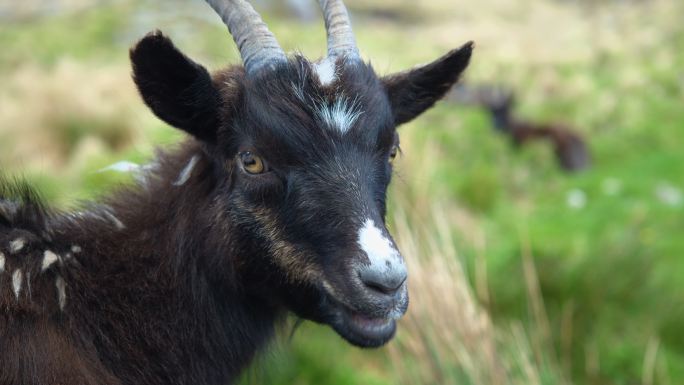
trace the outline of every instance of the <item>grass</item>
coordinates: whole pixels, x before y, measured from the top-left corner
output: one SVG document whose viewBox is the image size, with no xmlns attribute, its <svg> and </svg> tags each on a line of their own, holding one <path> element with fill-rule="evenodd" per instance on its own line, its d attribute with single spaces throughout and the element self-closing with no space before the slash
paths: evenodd
<svg viewBox="0 0 684 385">
<path fill-rule="evenodd" d="M 682 4 L 674 0 L 639 2 L 530 0 L 525 2 L 492 0 L 456 7 L 444 0 L 419 3 L 400 0 L 369 2 L 349 0 L 362 52 L 382 74 L 424 62 L 471 38 L 478 43 L 467 81 L 507 83 L 517 90 L 520 115 L 537 120 L 570 122 L 589 139 L 594 167 L 581 174 L 565 175 L 556 168 L 550 148 L 535 146 L 517 151 L 492 131 L 486 114 L 474 108 L 443 103 L 413 123 L 401 128 L 403 154 L 391 193 L 390 223 L 410 266 L 411 307 L 395 341 L 380 351 L 362 351 L 348 346 L 327 328 L 305 324 L 289 340 L 286 332 L 273 352 L 261 358 L 245 377 L 244 383 L 331 384 L 492 384 L 676 384 L 684 381 L 684 302 L 681 298 L 684 242 L 678 235 L 684 227 L 684 135 L 680 132 L 684 116 L 684 29 L 681 25 Z M 128 176 L 97 170 L 122 159 L 143 163 L 152 156 L 154 146 L 173 143 L 182 137 L 151 116 L 138 99 L 129 76 L 127 50 L 143 33 L 158 27 L 166 32 L 191 56 L 213 68 L 238 59 L 224 27 L 215 23 L 206 7 L 183 4 L 161 10 L 152 2 L 119 1 L 44 18 L 4 23 L 0 35 L 0 163 L 4 172 L 23 173 L 59 206 L 102 194 Z M 325 39 L 321 23 L 306 24 L 266 12 L 267 21 L 286 49 L 297 49 L 310 56 L 322 55 Z"/>
<path fill-rule="evenodd" d="M 431 222 L 418 227 L 409 213 L 398 212 L 394 219 L 397 237 L 405 254 L 415 257 L 407 259 L 411 275 L 411 292 L 412 308 L 401 325 L 402 331 L 396 342 L 389 347 L 390 356 L 398 375 L 396 380 L 402 384 L 564 384 L 559 367 L 551 359 L 548 341 L 533 347 L 528 335 L 522 325 L 514 323 L 505 327 L 495 327 L 489 315 L 476 300 L 460 259 L 453 246 L 454 242 L 449 231 L 448 209 L 439 204 L 432 204 Z M 538 290 L 529 294 L 537 304 L 542 302 Z M 537 289 L 534 272 L 529 278 L 531 287 Z M 547 316 L 540 314 L 536 321 L 545 322 Z M 422 357 L 416 361 L 410 357 Z M 421 226 L 428 231 L 420 231 Z"/>
</svg>

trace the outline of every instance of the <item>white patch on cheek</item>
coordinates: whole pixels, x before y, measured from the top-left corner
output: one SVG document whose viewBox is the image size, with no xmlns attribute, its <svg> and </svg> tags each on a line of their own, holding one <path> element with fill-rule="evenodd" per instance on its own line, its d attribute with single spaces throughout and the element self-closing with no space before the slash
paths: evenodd
<svg viewBox="0 0 684 385">
<path fill-rule="evenodd" d="M 383 264 L 387 261 L 394 259 L 403 262 L 399 253 L 394 247 L 391 241 L 383 235 L 382 231 L 379 229 L 371 219 L 367 219 L 362 227 L 359 231 L 358 243 L 361 248 L 367 255 L 372 265 L 381 263 Z"/>
</svg>

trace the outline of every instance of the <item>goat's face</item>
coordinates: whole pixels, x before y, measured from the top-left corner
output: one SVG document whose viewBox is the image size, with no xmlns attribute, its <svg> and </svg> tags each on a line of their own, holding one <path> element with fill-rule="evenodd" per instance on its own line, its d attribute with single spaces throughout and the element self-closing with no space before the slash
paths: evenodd
<svg viewBox="0 0 684 385">
<path fill-rule="evenodd" d="M 280 275 L 288 277 L 290 284 L 280 288 L 283 300 L 300 315 L 329 324 L 351 342 L 364 346 L 379 345 L 390 338 L 395 328 L 395 322 L 407 309 L 406 267 L 384 223 L 386 190 L 391 178 L 392 162 L 398 151 L 398 140 L 390 104 L 381 83 L 370 68 L 363 64 L 326 63 L 335 68 L 336 78 L 326 85 L 321 78 L 327 76 L 303 58 L 295 58 L 286 65 L 242 84 L 243 95 L 227 127 L 228 138 L 218 146 L 224 150 L 232 178 L 228 197 L 233 221 L 251 233 L 243 235 L 262 247 L 263 252 Z"/>
<path fill-rule="evenodd" d="M 228 225 L 215 227 L 232 229 L 231 239 L 252 255 L 240 256 L 246 277 L 300 316 L 330 325 L 345 339 L 358 346 L 380 346 L 393 337 L 396 321 L 407 309 L 406 265 L 385 225 L 386 193 L 399 143 L 395 127 L 412 119 L 434 104 L 452 85 L 467 65 L 472 46 L 468 44 L 423 67 L 381 79 L 363 62 L 330 57 L 314 63 L 298 56 L 251 71 L 233 67 L 210 76 L 205 69 L 184 56 L 161 33 L 153 33 L 142 40 L 131 52 L 135 80 L 145 101 L 158 116 L 170 124 L 189 132 L 202 142 L 217 171 L 216 199 Z"/>
</svg>

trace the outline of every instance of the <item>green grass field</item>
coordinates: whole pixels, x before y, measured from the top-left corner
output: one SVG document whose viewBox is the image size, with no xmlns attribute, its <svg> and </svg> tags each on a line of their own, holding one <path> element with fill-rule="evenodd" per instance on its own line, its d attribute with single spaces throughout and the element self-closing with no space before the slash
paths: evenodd
<svg viewBox="0 0 684 385">
<path fill-rule="evenodd" d="M 571 176 L 557 169 L 551 149 L 538 144 L 518 151 L 492 129 L 487 116 L 481 109 L 444 103 L 401 130 L 403 152 L 391 193 L 389 221 L 410 264 L 411 307 L 394 342 L 375 352 L 349 347 L 329 329 L 305 322 L 290 339 L 291 327 L 285 328 L 277 343 L 245 374 L 244 384 L 645 384 L 681 384 L 684 378 L 684 244 L 684 132 L 684 5 L 676 0 L 563 2 L 550 0 L 458 2 L 436 0 L 420 5 L 405 0 L 349 1 L 362 54 L 383 74 L 428 61 L 470 39 L 478 44 L 466 81 L 507 84 L 516 90 L 520 116 L 538 121 L 566 121 L 587 137 L 592 154 L 592 168 Z M 143 163 L 153 156 L 154 147 L 173 144 L 183 136 L 152 117 L 134 92 L 127 60 L 128 48 L 147 31 L 159 28 L 168 33 L 184 51 L 212 69 L 240 60 L 229 36 L 202 1 L 178 2 L 163 10 L 152 1 L 120 1 L 43 16 L 0 21 L 0 171 L 23 176 L 35 183 L 52 202 L 66 208 L 105 193 L 115 184 L 128 182 L 129 175 L 97 171 L 121 159 Z M 325 35 L 322 22 L 304 23 L 283 15 L 282 9 L 258 7 L 284 47 L 316 58 L 324 53 Z"/>
</svg>

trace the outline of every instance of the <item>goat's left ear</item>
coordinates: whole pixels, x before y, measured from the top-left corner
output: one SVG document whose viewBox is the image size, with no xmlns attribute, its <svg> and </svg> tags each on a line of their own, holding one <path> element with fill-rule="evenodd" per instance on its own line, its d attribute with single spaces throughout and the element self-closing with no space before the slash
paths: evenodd
<svg viewBox="0 0 684 385">
<path fill-rule="evenodd" d="M 158 117 L 173 126 L 185 131 L 199 139 L 210 143 L 215 141 L 219 122 L 220 94 L 213 84 L 211 76 L 205 68 L 191 60 L 177 49 L 171 41 L 159 31 L 155 31 L 143 38 L 130 52 L 130 56 L 133 68 L 133 78 L 144 101 Z"/>
<path fill-rule="evenodd" d="M 469 42 L 458 49 L 451 51 L 432 63 L 399 73 L 383 77 L 382 81 L 387 92 L 393 112 L 396 126 L 410 121 L 434 105 L 457 81 L 469 63 L 474 44 Z"/>
</svg>

